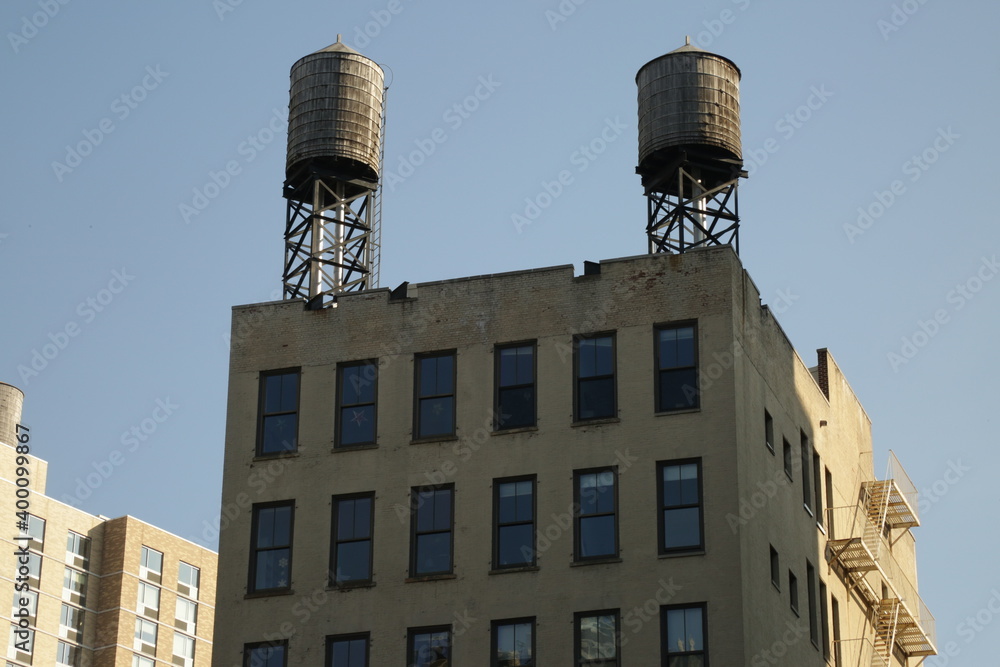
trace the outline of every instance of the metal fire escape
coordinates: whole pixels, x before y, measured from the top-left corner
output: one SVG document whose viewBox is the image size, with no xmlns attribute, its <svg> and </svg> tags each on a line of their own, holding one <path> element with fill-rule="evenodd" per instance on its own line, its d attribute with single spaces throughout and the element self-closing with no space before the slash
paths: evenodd
<svg viewBox="0 0 1000 667">
<path fill-rule="evenodd" d="M 829 533 L 826 556 L 830 566 L 860 598 L 868 608 L 874 636 L 870 642 L 867 638 L 846 639 L 838 644 L 838 665 L 845 667 L 888 667 L 891 663 L 893 648 L 897 647 L 908 656 L 936 655 L 934 619 L 892 553 L 892 546 L 900 537 L 890 542 L 894 530 L 907 530 L 918 525 L 916 489 L 891 451 L 886 479 L 862 482 L 857 505 L 827 509 Z"/>
</svg>

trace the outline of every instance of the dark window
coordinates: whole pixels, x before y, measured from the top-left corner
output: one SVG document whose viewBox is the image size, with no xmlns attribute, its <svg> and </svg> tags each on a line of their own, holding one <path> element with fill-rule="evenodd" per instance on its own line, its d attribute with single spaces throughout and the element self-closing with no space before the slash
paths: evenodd
<svg viewBox="0 0 1000 667">
<path fill-rule="evenodd" d="M 701 498 L 701 460 L 690 461 L 667 462 L 659 464 L 661 518 L 660 527 L 660 553 L 665 553 L 688 550 L 699 550 L 703 548 Z"/>
<path fill-rule="evenodd" d="M 799 613 L 797 579 L 790 569 L 788 573 L 790 604 L 791 609 L 798 617 Z"/>
<path fill-rule="evenodd" d="M 376 436 L 377 363 L 372 361 L 364 361 L 339 367 L 338 396 L 338 424 L 336 446 L 347 447 L 375 444 Z"/>
<path fill-rule="evenodd" d="M 333 636 L 327 637 L 327 654 L 326 667 L 369 667 L 369 633 Z"/>
<path fill-rule="evenodd" d="M 834 507 L 834 504 L 832 474 L 828 468 L 825 469 L 825 487 L 826 509 L 830 516 L 824 517 L 829 524 L 827 528 L 831 536 L 833 535 L 832 512 L 828 511 Z"/>
<path fill-rule="evenodd" d="M 412 489 L 412 509 L 411 576 L 421 576 L 450 573 L 452 568 L 453 492 L 454 486 L 416 488 Z"/>
<path fill-rule="evenodd" d="M 801 431 L 801 463 L 802 467 L 801 471 L 802 479 L 802 494 L 804 507 L 811 513 L 810 505 L 812 501 L 812 496 L 810 480 L 811 457 L 808 437 Z"/>
<path fill-rule="evenodd" d="M 455 358 L 454 351 L 429 355 L 417 355 L 416 360 L 416 375 L 417 397 L 415 432 L 417 438 L 448 436 L 455 434 Z"/>
<path fill-rule="evenodd" d="M 534 619 L 530 618 L 498 621 L 492 621 L 492 656 L 491 667 L 533 667 L 536 663 L 534 659 Z"/>
<path fill-rule="evenodd" d="M 775 454 L 774 441 L 773 420 L 770 414 L 765 410 L 765 443 L 771 454 Z"/>
<path fill-rule="evenodd" d="M 770 570 L 771 582 L 774 586 L 774 587 L 780 591 L 780 561 L 778 552 L 774 548 L 773 546 L 770 546 Z"/>
<path fill-rule="evenodd" d="M 451 667 L 451 630 L 449 626 L 438 626 L 440 627 L 416 628 L 408 629 L 407 656 L 407 667 Z"/>
<path fill-rule="evenodd" d="M 702 604 L 661 607 L 661 617 L 662 665 L 670 667 L 708 667 L 706 606 Z"/>
<path fill-rule="evenodd" d="M 826 584 L 820 579 L 819 586 L 819 592 L 820 616 L 821 626 L 822 648 L 824 659 L 828 661 L 831 653 L 830 648 L 830 637 L 829 618 L 827 604 L 828 596 Z"/>
<path fill-rule="evenodd" d="M 285 667 L 287 664 L 287 642 L 283 642 L 250 644 L 245 645 L 244 650 L 244 667 Z"/>
<path fill-rule="evenodd" d="M 655 329 L 656 347 L 657 381 L 656 391 L 657 401 L 657 411 L 662 412 L 695 408 L 699 407 L 699 395 L 697 377 L 697 357 L 696 328 L 694 324 Z"/>
<path fill-rule="evenodd" d="M 535 565 L 535 507 L 534 496 L 535 478 L 506 479 L 494 482 L 495 533 L 494 538 L 494 569 Z"/>
<path fill-rule="evenodd" d="M 614 417 L 617 413 L 616 404 L 614 335 L 604 335 L 575 339 L 576 406 L 575 417 L 576 421 Z"/>
<path fill-rule="evenodd" d="M 618 621 L 619 615 L 617 610 L 575 613 L 575 664 L 579 667 L 616 667 L 620 665 L 619 656 L 619 642 Z"/>
<path fill-rule="evenodd" d="M 818 615 L 816 581 L 816 573 L 812 564 L 807 561 L 807 592 L 808 612 L 810 632 L 810 639 L 815 646 L 819 649 L 819 622 Z"/>
<path fill-rule="evenodd" d="M 332 528 L 333 542 L 331 553 L 331 584 L 338 585 L 372 581 L 372 546 L 374 493 L 369 494 L 333 497 L 333 524 Z"/>
<path fill-rule="evenodd" d="M 789 480 L 793 480 L 792 453 L 791 446 L 787 439 L 783 439 L 783 457 L 784 471 Z"/>
<path fill-rule="evenodd" d="M 822 472 L 821 457 L 814 452 L 812 457 L 813 469 L 814 491 L 815 513 L 815 517 L 818 525 L 822 526 L 824 522 L 824 514 L 821 470 Z"/>
<path fill-rule="evenodd" d="M 840 624 L 839 603 L 836 597 L 831 596 L 832 635 L 834 648 L 834 657 L 836 667 L 843 667 L 842 652 L 840 646 Z"/>
<path fill-rule="evenodd" d="M 290 589 L 292 549 L 293 501 L 254 506 L 253 511 L 249 592 L 257 592 Z"/>
<path fill-rule="evenodd" d="M 618 556 L 616 516 L 616 474 L 613 468 L 578 472 L 575 476 L 575 501 L 577 507 L 575 557 L 577 561 Z"/>
<path fill-rule="evenodd" d="M 496 379 L 495 429 L 499 430 L 534 426 L 536 421 L 535 374 L 535 344 L 524 344 L 511 346 L 498 347 L 495 354 L 496 364 L 495 375 Z"/>
<path fill-rule="evenodd" d="M 297 421 L 299 382 L 299 369 L 262 373 L 260 391 L 260 416 L 257 455 L 268 455 L 286 452 L 293 452 L 297 450 Z"/>
</svg>

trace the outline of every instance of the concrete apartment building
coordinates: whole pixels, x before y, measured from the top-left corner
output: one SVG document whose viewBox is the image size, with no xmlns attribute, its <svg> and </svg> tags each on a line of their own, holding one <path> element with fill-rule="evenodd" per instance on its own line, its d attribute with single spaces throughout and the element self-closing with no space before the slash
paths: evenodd
<svg viewBox="0 0 1000 667">
<path fill-rule="evenodd" d="M 222 503 L 228 526 L 221 532 L 214 667 L 417 667 L 562 665 L 632 667 L 762 666 L 913 667 L 935 651 L 933 618 L 917 596 L 913 530 L 918 524 L 915 490 L 893 456 L 886 476 L 875 472 L 870 420 L 827 349 L 810 366 L 796 353 L 738 258 L 737 184 L 742 177 L 737 66 L 688 44 L 639 69 L 639 169 L 648 202 L 649 255 L 585 263 L 581 276 L 563 266 L 379 289 L 377 260 L 383 93 L 382 68 L 339 42 L 292 66 L 287 165 L 284 300 L 237 307 L 233 313 Z"/>
<path fill-rule="evenodd" d="M 653 665 L 914 665 L 933 650 L 933 620 L 916 595 L 914 544 L 916 501 L 904 474 L 882 481 L 873 466 L 870 421 L 830 354 L 822 349 L 812 369 L 797 355 L 730 247 L 717 247 L 675 255 L 659 254 L 589 263 L 583 276 L 567 266 L 344 294 L 333 309 L 307 310 L 301 300 L 264 303 L 234 308 L 223 504 L 244 509 L 221 536 L 215 667 L 245 665 Z"/>
<path fill-rule="evenodd" d="M 0 589 L 13 604 L 0 610 L 9 627 L 6 666 L 63 667 L 208 667 L 211 663 L 217 557 L 214 552 L 130 516 L 111 519 L 90 514 L 45 495 L 47 463 L 33 455 L 31 433 L 19 427 L 24 396 L 17 388 L 0 382 L 0 510 L 9 522 L 0 559 Z"/>
</svg>

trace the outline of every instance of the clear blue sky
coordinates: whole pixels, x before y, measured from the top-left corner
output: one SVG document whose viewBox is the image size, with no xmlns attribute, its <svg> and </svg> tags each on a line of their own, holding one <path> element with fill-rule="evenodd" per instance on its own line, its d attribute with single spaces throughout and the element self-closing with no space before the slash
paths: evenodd
<svg viewBox="0 0 1000 667">
<path fill-rule="evenodd" d="M 231 305 L 271 300 L 280 286 L 284 202 L 281 197 L 289 68 L 296 59 L 335 41 L 337 35 L 391 70 L 381 284 L 385 286 L 644 253 L 645 204 L 636 174 L 635 73 L 646 61 L 675 48 L 690 34 L 696 44 L 731 58 L 742 68 L 743 142 L 752 177 L 741 186 L 742 259 L 795 345 L 811 365 L 817 347 L 829 347 L 873 419 L 877 470 L 893 448 L 928 501 L 918 539 L 922 594 L 938 619 L 939 645 L 955 640 L 961 665 L 993 662 L 998 619 L 979 633 L 960 623 L 982 610 L 1000 587 L 998 513 L 997 405 L 1000 234 L 995 211 L 1000 4 L 969 0 L 851 0 L 835 3 L 748 0 L 674 1 L 541 0 L 482 3 L 405 0 L 275 3 L 241 0 L 118 3 L 115 9 L 75 0 L 8 1 L 0 9 L 4 89 L 0 298 L 5 307 L 0 378 L 26 391 L 25 421 L 32 427 L 38 454 L 51 462 L 50 495 L 79 495 L 83 509 L 111 516 L 128 513 L 210 546 L 220 493 Z M 519 229 L 510 220 L 565 169 L 574 180 L 535 220 Z M 232 160 L 236 175 L 220 181 L 197 215 L 181 214 Z M 124 458 L 92 489 L 85 482 L 116 449 Z M 614 138 L 592 159 L 578 151 L 604 132 Z M 47 346 L 50 358 L 36 375 L 20 375 Z M 481 98 L 470 113 L 453 110 L 478 89 Z M 145 439 L 122 439 L 135 426 Z"/>
</svg>

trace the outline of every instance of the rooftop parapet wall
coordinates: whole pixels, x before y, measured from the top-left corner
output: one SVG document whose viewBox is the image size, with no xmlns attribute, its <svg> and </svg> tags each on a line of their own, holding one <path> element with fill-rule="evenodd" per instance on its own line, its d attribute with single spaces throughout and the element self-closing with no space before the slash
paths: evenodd
<svg viewBox="0 0 1000 667">
<path fill-rule="evenodd" d="M 730 247 L 719 247 L 677 255 L 649 255 L 601 261 L 599 273 L 577 276 L 569 265 L 409 285 L 405 298 L 392 298 L 390 291 L 384 289 L 341 295 L 334 308 L 305 312 L 302 300 L 273 302 L 234 307 L 231 340 L 231 373 L 328 363 L 339 360 L 335 351 L 314 343 L 318 340 L 335 340 L 357 358 L 391 356 L 405 350 L 438 349 L 442 330 L 462 338 L 462 344 L 488 344 L 554 335 L 596 332 L 613 328 L 646 323 L 646 311 L 661 301 L 665 289 L 671 292 L 671 303 L 677 304 L 677 319 L 731 313 L 731 276 L 738 272 L 739 260 Z"/>
</svg>

